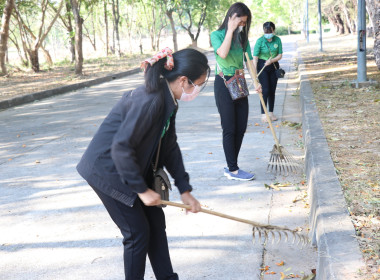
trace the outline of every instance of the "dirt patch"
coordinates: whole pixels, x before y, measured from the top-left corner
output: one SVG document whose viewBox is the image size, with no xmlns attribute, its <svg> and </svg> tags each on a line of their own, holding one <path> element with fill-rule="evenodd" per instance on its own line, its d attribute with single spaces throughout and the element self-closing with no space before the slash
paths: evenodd
<svg viewBox="0 0 380 280">
<path fill-rule="evenodd" d="M 356 36 L 341 36 L 324 40 L 323 52 L 319 52 L 319 46 L 318 41 L 309 43 L 299 42 L 300 49 L 310 81 L 333 161 L 344 192 L 348 207 L 356 232 L 357 237 L 366 265 L 366 270 L 361 272 L 364 279 L 380 279 L 380 261 L 379 257 L 380 245 L 380 189 L 379 185 L 380 139 L 380 72 L 376 67 L 373 55 L 373 39 L 367 38 L 367 78 L 377 81 L 377 85 L 360 88 L 352 88 L 352 81 L 357 79 L 357 73 Z"/>
</svg>

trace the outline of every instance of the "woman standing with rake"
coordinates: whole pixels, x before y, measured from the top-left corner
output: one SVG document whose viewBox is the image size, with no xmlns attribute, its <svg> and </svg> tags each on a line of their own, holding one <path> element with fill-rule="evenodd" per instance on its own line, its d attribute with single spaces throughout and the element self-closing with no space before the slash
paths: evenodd
<svg viewBox="0 0 380 280">
<path fill-rule="evenodd" d="M 254 65 L 258 72 L 262 71 L 258 78 L 262 87 L 262 92 L 264 101 L 268 109 L 271 121 L 276 121 L 277 117 L 273 114 L 275 101 L 275 94 L 278 80 L 275 71 L 280 68 L 278 61 L 281 60 L 283 51 L 281 39 L 278 36 L 274 35 L 275 29 L 275 24 L 272 22 L 265 22 L 263 25 L 264 35 L 257 40 L 254 49 L 253 58 L 254 56 Z M 261 110 L 261 118 L 262 122 L 268 122 L 262 105 L 260 102 Z"/>
<path fill-rule="evenodd" d="M 211 34 L 211 41 L 216 58 L 216 75 L 214 85 L 214 92 L 216 103 L 221 120 L 221 124 L 223 132 L 223 145 L 227 166 L 224 170 L 224 175 L 229 179 L 246 181 L 254 179 L 254 174 L 241 170 L 238 166 L 238 157 L 247 126 L 248 118 L 248 98 L 244 97 L 239 99 L 233 100 L 225 83 L 233 77 L 238 69 L 244 72 L 243 57 L 244 52 L 248 52 L 249 58 L 253 60 L 248 37 L 251 21 L 251 13 L 248 7 L 244 3 L 237 2 L 230 7 L 221 26 Z"/>
</svg>

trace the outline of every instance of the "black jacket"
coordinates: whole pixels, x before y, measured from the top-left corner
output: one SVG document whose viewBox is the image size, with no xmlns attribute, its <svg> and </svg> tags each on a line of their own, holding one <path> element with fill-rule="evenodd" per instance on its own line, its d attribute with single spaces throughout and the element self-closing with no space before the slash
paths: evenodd
<svg viewBox="0 0 380 280">
<path fill-rule="evenodd" d="M 155 154 L 165 124 L 172 114 L 169 128 L 162 139 L 159 165 L 165 167 L 173 178 L 181 194 L 193 190 L 189 182 L 189 176 L 185 171 L 181 153 L 177 141 L 175 126 L 175 113 L 177 108 L 165 82 L 163 91 L 151 93 L 146 93 L 145 85 L 125 93 L 121 99 L 112 109 L 99 128 L 77 166 L 77 171 L 91 186 L 116 199 L 132 207 L 138 193 L 146 192 L 151 176 L 151 167 L 152 159 Z"/>
</svg>

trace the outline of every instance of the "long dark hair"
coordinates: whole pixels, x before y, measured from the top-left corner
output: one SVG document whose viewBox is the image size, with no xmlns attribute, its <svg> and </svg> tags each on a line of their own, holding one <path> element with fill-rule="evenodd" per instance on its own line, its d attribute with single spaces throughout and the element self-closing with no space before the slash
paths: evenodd
<svg viewBox="0 0 380 280">
<path fill-rule="evenodd" d="M 152 66 L 148 65 L 145 72 L 145 85 L 148 92 L 156 92 L 162 89 L 162 80 L 163 78 L 170 82 L 174 81 L 180 76 L 185 76 L 192 81 L 196 80 L 206 73 L 210 74 L 210 68 L 208 64 L 208 60 L 206 56 L 202 53 L 194 49 L 184 49 L 173 53 L 174 66 L 171 71 L 165 69 L 164 66 L 167 60 L 166 57 L 159 60 Z"/>
<path fill-rule="evenodd" d="M 237 37 L 240 41 L 243 50 L 245 50 L 248 43 L 248 36 L 252 17 L 250 9 L 243 3 L 239 2 L 237 2 L 230 6 L 229 10 L 228 10 L 223 22 L 219 28 L 218 30 L 223 30 L 224 28 L 227 34 L 228 27 L 228 23 L 230 16 L 232 19 L 232 16 L 236 13 L 238 17 L 247 16 L 247 22 L 245 27 L 244 25 L 243 31 L 239 34 L 236 29 L 235 32 L 234 37 Z"/>
</svg>

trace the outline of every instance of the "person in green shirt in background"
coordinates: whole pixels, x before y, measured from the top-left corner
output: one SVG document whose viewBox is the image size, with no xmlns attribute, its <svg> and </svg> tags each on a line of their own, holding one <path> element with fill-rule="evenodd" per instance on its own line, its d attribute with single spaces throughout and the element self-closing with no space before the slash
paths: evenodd
<svg viewBox="0 0 380 280">
<path fill-rule="evenodd" d="M 278 36 L 274 35 L 275 29 L 275 24 L 272 22 L 265 22 L 263 25 L 264 35 L 257 40 L 254 49 L 253 58 L 254 56 L 254 65 L 258 73 L 260 72 L 263 67 L 265 67 L 261 74 L 258 76 L 259 80 L 262 87 L 262 92 L 264 101 L 268 109 L 269 115 L 272 121 L 276 121 L 277 117 L 273 113 L 275 101 L 275 93 L 278 79 L 275 73 L 276 68 L 279 69 L 279 65 L 278 61 L 281 60 L 283 51 L 282 48 L 282 44 L 281 40 Z M 262 122 L 267 122 L 264 110 L 260 103 L 262 117 L 261 115 Z"/>
<path fill-rule="evenodd" d="M 239 153 L 247 126 L 249 109 L 247 97 L 235 100 L 232 99 L 222 76 L 228 81 L 234 75 L 236 70 L 244 68 L 243 61 L 243 52 L 247 52 L 251 60 L 253 59 L 249 42 L 248 37 L 251 21 L 251 13 L 248 7 L 244 3 L 236 2 L 229 9 L 222 24 L 219 29 L 211 33 L 211 43 L 214 49 L 217 64 L 216 69 L 216 75 L 214 85 L 214 92 L 216 103 L 221 120 L 221 124 L 223 132 L 223 147 L 228 167 L 224 167 L 224 175 L 230 179 L 247 181 L 254 179 L 254 174 L 241 170 L 238 166 L 238 157 Z M 262 90 L 258 88 L 255 90 Z"/>
</svg>

